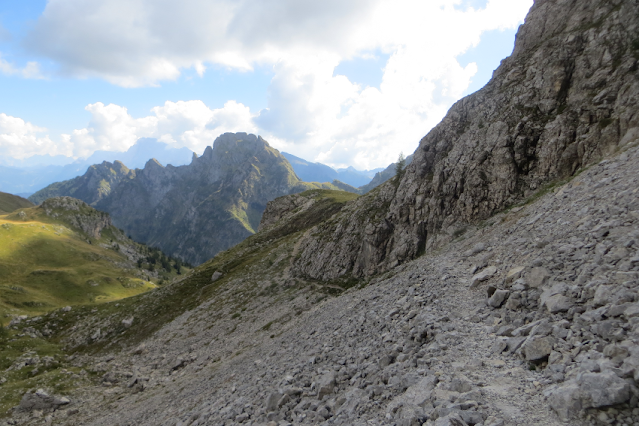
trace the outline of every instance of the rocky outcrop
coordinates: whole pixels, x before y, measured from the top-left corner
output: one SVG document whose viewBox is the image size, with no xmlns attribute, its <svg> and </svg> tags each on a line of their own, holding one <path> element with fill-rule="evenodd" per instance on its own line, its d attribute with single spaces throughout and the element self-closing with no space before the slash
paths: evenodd
<svg viewBox="0 0 639 426">
<path fill-rule="evenodd" d="M 67 196 L 57 197 L 46 199 L 38 208 L 43 210 L 47 216 L 54 218 L 59 218 L 93 238 L 100 238 L 103 229 L 112 227 L 112 223 L 109 214 L 96 210 L 83 201 Z"/>
<path fill-rule="evenodd" d="M 49 186 L 31 197 L 36 201 L 55 195 L 70 195 L 83 200 L 95 208 L 110 213 L 115 225 L 123 229 L 135 239 L 160 248 L 169 255 L 179 257 L 194 264 L 199 264 L 255 233 L 267 202 L 277 197 L 315 187 L 334 187 L 329 184 L 307 184 L 298 179 L 287 160 L 261 137 L 244 133 L 226 133 L 217 138 L 212 146 L 207 147 L 202 156 L 193 158 L 191 164 L 178 167 L 162 165 L 154 159 L 149 160 L 143 169 L 130 170 L 118 162 L 91 166 L 84 176 Z"/>
<path fill-rule="evenodd" d="M 342 275 L 367 276 L 392 268 L 447 240 L 467 223 L 474 223 L 529 196 L 549 182 L 569 176 L 636 137 L 639 118 L 636 107 L 639 97 L 637 26 L 639 22 L 639 6 L 636 2 L 592 0 L 546 1 L 535 2 L 518 34 L 513 54 L 504 60 L 486 87 L 456 103 L 439 125 L 423 138 L 400 182 L 388 182 L 355 202 L 330 224 L 323 224 L 302 240 L 295 272 L 300 276 L 321 279 L 331 279 Z"/>
<path fill-rule="evenodd" d="M 113 189 L 124 179 L 131 179 L 135 178 L 135 170 L 129 170 L 122 162 L 118 161 L 112 163 L 105 161 L 100 164 L 93 165 L 89 167 L 83 176 L 65 181 L 52 184 L 30 196 L 28 200 L 38 204 L 49 198 L 60 196 L 71 196 L 84 201 L 89 204 L 94 204 L 106 197 L 108 197 Z"/>
</svg>

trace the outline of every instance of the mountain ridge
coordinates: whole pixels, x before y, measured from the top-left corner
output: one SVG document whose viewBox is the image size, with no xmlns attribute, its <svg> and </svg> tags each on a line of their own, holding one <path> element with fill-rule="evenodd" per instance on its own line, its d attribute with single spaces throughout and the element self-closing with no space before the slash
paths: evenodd
<svg viewBox="0 0 639 426">
<path fill-rule="evenodd" d="M 190 165 L 175 167 L 171 165 L 164 166 L 154 159 L 148 160 L 143 169 L 129 169 L 119 161 L 91 166 L 82 177 L 51 185 L 29 197 L 32 201 L 39 202 L 51 196 L 66 195 L 80 198 L 99 210 L 110 213 L 115 223 L 135 239 L 160 248 L 169 254 L 195 264 L 201 263 L 257 231 L 262 212 L 267 202 L 279 196 L 312 188 L 337 189 L 333 184 L 306 183 L 299 180 L 287 160 L 261 137 L 244 133 L 227 133 L 217 138 L 212 146 L 207 147 L 201 157 L 193 156 Z"/>
<path fill-rule="evenodd" d="M 468 223 L 483 219 L 500 210 L 521 201 L 546 183 L 569 176 L 615 150 L 618 144 L 636 133 L 639 120 L 632 107 L 638 95 L 637 80 L 637 48 L 626 35 L 633 31 L 632 12 L 620 13 L 636 7 L 622 2 L 597 8 L 589 4 L 561 3 L 542 1 L 534 4 L 519 31 L 513 54 L 504 60 L 485 87 L 454 104 L 442 121 L 422 139 L 411 163 L 399 181 L 388 182 L 357 200 L 357 206 L 342 211 L 339 219 L 303 239 L 296 268 L 298 275 L 316 279 L 333 279 L 346 274 L 360 277 L 386 271 L 440 244 Z M 605 54 L 612 39 L 617 44 L 616 59 Z M 598 23 L 584 27 L 583 21 Z M 566 21 L 558 16 L 571 16 Z M 613 20 L 605 18 L 614 15 L 618 17 Z"/>
</svg>

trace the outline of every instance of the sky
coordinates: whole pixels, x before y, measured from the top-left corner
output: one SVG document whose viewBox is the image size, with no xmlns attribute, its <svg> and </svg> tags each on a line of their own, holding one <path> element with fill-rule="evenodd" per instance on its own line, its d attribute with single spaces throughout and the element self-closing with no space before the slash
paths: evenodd
<svg viewBox="0 0 639 426">
<path fill-rule="evenodd" d="M 242 132 L 261 134 L 274 148 L 336 167 L 354 166 L 357 170 L 383 167 L 396 160 L 400 152 L 408 155 L 416 149 L 421 138 L 442 119 L 454 101 L 483 87 L 501 60 L 512 52 L 516 31 L 534 0 L 269 0 L 34 0 L 24 1 L 0 0 L 0 157 L 21 159 L 36 155 L 60 155 L 84 159 L 96 150 L 125 151 L 140 137 L 154 137 L 175 147 L 187 147 L 199 154 L 223 132 Z"/>
</svg>

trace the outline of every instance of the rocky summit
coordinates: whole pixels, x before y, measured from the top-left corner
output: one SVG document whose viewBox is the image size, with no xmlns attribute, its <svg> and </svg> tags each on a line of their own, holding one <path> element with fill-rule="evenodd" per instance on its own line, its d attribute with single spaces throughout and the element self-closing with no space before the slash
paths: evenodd
<svg viewBox="0 0 639 426">
<path fill-rule="evenodd" d="M 212 146 L 207 147 L 202 156 L 193 158 L 191 164 L 179 167 L 163 166 L 154 159 L 148 161 L 143 169 L 130 170 L 119 161 L 91 166 L 83 176 L 67 181 L 53 184 L 31 196 L 30 200 L 37 203 L 54 196 L 72 196 L 110 214 L 115 225 L 122 228 L 135 239 L 160 248 L 165 252 L 195 264 L 200 264 L 220 251 L 231 247 L 255 232 L 267 202 L 277 197 L 315 187 L 336 188 L 330 184 L 308 184 L 300 181 L 285 158 L 260 137 L 243 133 L 227 133 L 217 138 Z"/>
<path fill-rule="evenodd" d="M 639 129 L 639 1 L 536 0 L 520 30 L 512 57 L 505 59 L 486 88 L 456 103 L 442 122 L 422 140 L 409 167 L 363 197 L 339 191 L 311 190 L 268 202 L 257 233 L 199 266 L 182 279 L 121 305 L 105 304 L 90 310 L 57 311 L 13 326 L 12 332 L 47 329 L 68 354 L 60 368 L 75 371 L 75 389 L 32 389 L 19 395 L 7 424 L 126 425 L 395 425 L 399 426 L 608 425 L 639 425 Z"/>
</svg>

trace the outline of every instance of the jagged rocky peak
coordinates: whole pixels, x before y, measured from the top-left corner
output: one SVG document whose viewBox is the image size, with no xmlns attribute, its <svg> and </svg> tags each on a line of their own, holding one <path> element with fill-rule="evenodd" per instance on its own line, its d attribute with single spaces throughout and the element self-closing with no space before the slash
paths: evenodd
<svg viewBox="0 0 639 426">
<path fill-rule="evenodd" d="M 202 162 L 218 161 L 226 164 L 230 161 L 234 164 L 240 163 L 257 154 L 271 148 L 267 141 L 260 136 L 249 134 L 242 132 L 236 133 L 225 133 L 216 138 L 212 146 L 207 146 L 203 154 L 200 158 Z M 193 161 L 197 161 L 199 158 L 194 157 Z"/>
<path fill-rule="evenodd" d="M 295 269 L 299 275 L 329 280 L 342 275 L 365 276 L 390 269 L 445 241 L 466 223 L 484 219 L 504 208 L 528 197 L 548 182 L 573 175 L 580 169 L 611 153 L 639 128 L 639 116 L 636 112 L 639 90 L 637 30 L 639 23 L 639 6 L 638 2 L 593 0 L 577 1 L 548 1 L 536 1 L 518 32 L 513 55 L 503 61 L 490 82 L 481 90 L 457 102 L 438 126 L 422 139 L 411 163 L 400 181 L 387 182 L 379 190 L 359 199 L 354 207 L 342 210 L 339 218 L 303 239 Z"/>
<path fill-rule="evenodd" d="M 164 167 L 159 161 L 154 158 L 150 158 L 145 165 L 144 170 L 150 170 L 160 168 L 160 169 L 164 169 Z"/>
</svg>

